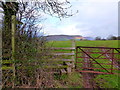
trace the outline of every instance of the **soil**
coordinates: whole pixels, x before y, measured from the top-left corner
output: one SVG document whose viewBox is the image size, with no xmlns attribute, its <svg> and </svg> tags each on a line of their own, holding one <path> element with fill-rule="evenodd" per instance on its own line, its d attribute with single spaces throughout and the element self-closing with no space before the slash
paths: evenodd
<svg viewBox="0 0 120 90">
<path fill-rule="evenodd" d="M 83 87 L 86 88 L 96 88 L 95 83 L 94 79 L 93 81 L 94 77 L 94 74 L 90 73 L 82 73 L 83 83 Z"/>
</svg>

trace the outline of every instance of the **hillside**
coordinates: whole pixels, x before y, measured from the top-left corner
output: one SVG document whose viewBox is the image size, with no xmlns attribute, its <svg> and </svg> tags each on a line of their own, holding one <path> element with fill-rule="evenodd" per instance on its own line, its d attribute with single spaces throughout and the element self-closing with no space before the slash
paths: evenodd
<svg viewBox="0 0 120 90">
<path fill-rule="evenodd" d="M 84 37 L 80 35 L 47 35 L 49 36 L 45 36 L 48 41 L 65 41 L 73 39 L 76 40 L 95 40 L 91 37 Z"/>
</svg>

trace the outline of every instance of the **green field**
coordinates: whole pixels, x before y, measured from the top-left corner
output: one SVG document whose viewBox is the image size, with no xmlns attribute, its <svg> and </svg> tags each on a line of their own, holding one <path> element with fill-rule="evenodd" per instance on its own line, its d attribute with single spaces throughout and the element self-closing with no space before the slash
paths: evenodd
<svg viewBox="0 0 120 90">
<path fill-rule="evenodd" d="M 119 41 L 120 43 L 120 41 L 116 40 L 109 40 L 101 41 L 103 40 L 99 41 L 75 41 L 76 46 L 85 46 L 89 47 L 87 46 L 94 47 L 107 47 L 120 48 Z M 118 83 L 118 75 L 98 75 L 95 79 L 98 85 L 102 88 L 117 88 L 119 86 Z M 71 41 L 51 41 L 47 44 L 51 47 L 71 47 L 72 45 L 71 46 Z"/>
<path fill-rule="evenodd" d="M 95 47 L 99 46 L 112 47 L 116 48 L 120 47 L 119 45 L 120 39 L 119 41 L 117 40 L 108 40 L 104 41 L 100 40 L 102 41 L 75 41 L 77 47 L 78 46 L 88 46 Z M 71 47 L 71 41 L 50 41 L 49 44 L 51 47 Z"/>
</svg>

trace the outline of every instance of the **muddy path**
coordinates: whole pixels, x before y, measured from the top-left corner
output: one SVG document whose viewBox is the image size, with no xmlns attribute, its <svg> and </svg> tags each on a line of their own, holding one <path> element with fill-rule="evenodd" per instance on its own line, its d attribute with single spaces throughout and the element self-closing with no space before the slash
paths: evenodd
<svg viewBox="0 0 120 90">
<path fill-rule="evenodd" d="M 84 88 L 99 88 L 96 84 L 95 79 L 94 81 L 95 75 L 96 74 L 90 73 L 82 73 L 83 85 Z"/>
<path fill-rule="evenodd" d="M 96 83 L 94 79 L 96 75 L 95 73 L 88 73 L 88 72 L 84 72 L 82 73 L 82 78 L 83 78 L 83 86 L 84 88 L 99 88 L 96 86 Z M 92 61 L 90 59 L 86 54 L 83 54 L 84 57 L 87 57 L 83 59 L 83 64 L 82 67 L 84 67 L 84 68 L 90 68 L 93 67 Z M 89 53 L 91 50 L 87 49 L 86 51 Z M 91 71 L 91 70 L 87 69 L 88 71 Z M 86 69 L 85 70 L 86 70 Z M 93 71 L 93 70 L 92 70 Z"/>
<path fill-rule="evenodd" d="M 94 73 L 83 72 L 82 74 L 83 82 L 83 87 L 86 88 L 98 88 L 96 86 L 96 82 L 94 81 L 95 75 Z M 83 59 L 83 63 L 82 67 L 87 68 L 94 67 L 93 66 L 92 62 L 88 56 L 88 55 L 85 54 L 85 53 L 81 54 L 85 57 L 87 57 Z M 86 51 L 89 53 L 91 50 L 87 49 Z M 89 71 L 90 71 L 91 70 L 89 70 Z M 88 70 L 88 69 L 87 69 L 87 70 Z"/>
</svg>

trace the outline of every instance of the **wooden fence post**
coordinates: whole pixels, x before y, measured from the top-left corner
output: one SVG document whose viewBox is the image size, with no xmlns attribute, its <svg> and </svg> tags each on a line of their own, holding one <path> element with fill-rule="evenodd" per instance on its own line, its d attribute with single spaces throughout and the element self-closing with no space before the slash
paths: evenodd
<svg viewBox="0 0 120 90">
<path fill-rule="evenodd" d="M 73 69 L 74 71 L 75 65 L 75 51 L 74 53 L 75 47 L 75 40 L 71 40 L 72 46 L 73 50 L 72 48 L 72 54 L 73 52 L 74 56 L 71 56 L 72 62 L 71 63 L 67 63 L 68 67 L 67 68 L 67 72 L 69 75 L 72 71 Z"/>
<path fill-rule="evenodd" d="M 76 68 L 75 67 L 75 46 L 76 48 L 75 40 L 72 40 L 72 48 L 74 48 L 74 50 L 72 50 L 72 53 L 74 53 L 74 56 L 71 57 L 73 61 L 72 62 L 72 68 Z M 75 69 L 73 69 L 73 70 L 74 70 Z"/>
<path fill-rule="evenodd" d="M 74 49 L 76 45 L 75 44 L 75 40 L 72 40 L 72 46 Z"/>
<path fill-rule="evenodd" d="M 2 27 L 0 27 L 0 90 L 2 89 Z M 1 22 L 0 22 L 1 25 L 3 23 Z"/>
<path fill-rule="evenodd" d="M 12 40 L 11 38 L 12 46 L 12 58 L 13 64 L 12 62 L 13 72 L 13 84 L 12 88 L 16 87 L 15 86 L 15 36 L 16 22 L 16 16 L 14 15 L 12 15 L 12 30 L 11 28 L 12 36 Z"/>
</svg>

